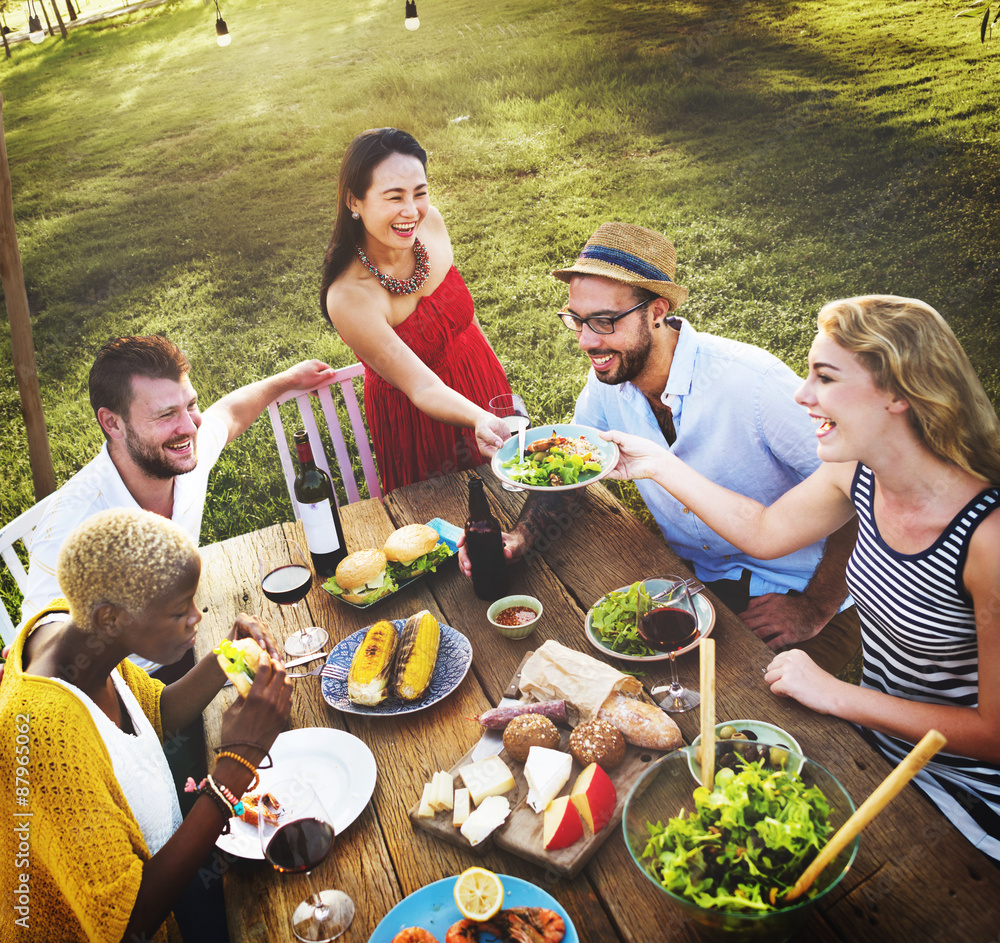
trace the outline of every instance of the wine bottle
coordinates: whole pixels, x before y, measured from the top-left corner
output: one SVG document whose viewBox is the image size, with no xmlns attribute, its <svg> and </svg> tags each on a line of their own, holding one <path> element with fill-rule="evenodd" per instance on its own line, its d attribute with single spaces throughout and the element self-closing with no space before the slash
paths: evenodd
<svg viewBox="0 0 1000 943">
<path fill-rule="evenodd" d="M 492 601 L 508 594 L 508 576 L 501 529 L 498 521 L 492 513 L 486 495 L 482 479 L 473 475 L 469 480 L 469 516 L 465 526 L 465 543 L 472 571 L 473 590 L 479 598 Z"/>
<path fill-rule="evenodd" d="M 325 472 L 316 466 L 307 432 L 298 430 L 294 435 L 300 468 L 294 482 L 294 490 L 313 566 L 318 576 L 325 578 L 333 576 L 340 561 L 347 555 L 346 544 L 331 480 Z"/>
</svg>

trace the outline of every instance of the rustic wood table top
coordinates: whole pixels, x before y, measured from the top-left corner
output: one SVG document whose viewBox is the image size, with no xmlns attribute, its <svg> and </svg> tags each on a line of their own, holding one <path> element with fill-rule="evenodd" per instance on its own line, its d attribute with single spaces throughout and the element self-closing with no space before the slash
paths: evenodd
<svg viewBox="0 0 1000 943">
<path fill-rule="evenodd" d="M 476 864 L 523 879 L 551 893 L 569 912 L 581 940 L 597 942 L 700 939 L 690 921 L 636 871 L 618 827 L 578 876 L 568 880 L 495 848 L 480 856 L 414 829 L 406 814 L 435 770 L 448 769 L 478 741 L 483 729 L 468 719 L 498 702 L 524 655 L 549 638 L 595 655 L 583 634 L 584 614 L 603 593 L 647 576 L 686 572 L 674 554 L 602 486 L 579 490 L 573 511 L 535 546 L 539 553 L 510 569 L 511 592 L 525 592 L 542 600 L 545 614 L 532 636 L 516 642 L 500 636 L 486 620 L 487 602 L 477 599 L 453 559 L 374 609 L 356 610 L 334 599 L 317 583 L 300 606 L 278 608 L 261 595 L 256 551 L 268 534 L 299 532 L 299 524 L 282 524 L 203 548 L 199 605 L 207 609 L 199 630 L 197 653 L 204 656 L 228 631 L 240 610 L 261 614 L 279 641 L 303 625 L 322 625 L 331 632 L 331 645 L 380 618 L 403 618 L 423 608 L 470 638 L 474 653 L 472 669 L 454 692 L 426 710 L 397 716 L 343 714 L 325 704 L 318 676 L 296 682 L 290 728 L 327 727 L 348 731 L 369 745 L 378 765 L 377 784 L 369 806 L 335 843 L 333 854 L 314 872 L 319 886 L 341 888 L 353 898 L 358 912 L 343 941 L 363 943 L 390 909 L 419 888 Z M 825 897 L 796 939 L 822 941 L 951 940 L 967 943 L 996 943 L 1000 929 L 1000 869 L 975 849 L 910 785 L 863 833 L 857 858 L 841 885 Z M 891 769 L 850 725 L 771 694 L 761 675 L 770 652 L 736 616 L 710 595 L 716 610 L 717 719 L 751 718 L 769 721 L 793 733 L 807 755 L 832 771 L 859 805 Z M 294 941 L 287 916 L 306 893 L 302 877 L 279 875 L 263 862 L 221 856 L 218 869 L 223 873 L 232 941 Z M 467 516 L 467 472 L 397 489 L 383 501 L 363 501 L 340 509 L 350 551 L 380 545 L 396 527 L 439 517 L 461 526 Z M 487 467 L 480 469 L 496 514 L 507 528 L 513 524 L 525 496 L 504 492 Z M 207 747 L 218 746 L 221 714 L 237 695 L 227 687 L 205 715 Z M 698 735 L 698 711 L 675 716 L 687 743 Z M 660 661 L 642 679 L 647 689 L 670 679 L 667 665 Z M 698 650 L 677 659 L 682 674 L 698 679 Z"/>
</svg>

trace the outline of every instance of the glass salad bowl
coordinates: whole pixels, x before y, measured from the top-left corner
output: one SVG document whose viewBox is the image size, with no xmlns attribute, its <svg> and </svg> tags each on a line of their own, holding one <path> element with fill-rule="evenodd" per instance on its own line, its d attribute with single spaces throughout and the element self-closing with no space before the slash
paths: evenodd
<svg viewBox="0 0 1000 943">
<path fill-rule="evenodd" d="M 737 832 L 724 831 L 725 839 L 732 838 L 731 851 L 737 861 L 748 846 L 755 850 L 754 864 L 787 862 L 787 871 L 771 880 L 748 878 L 742 889 L 736 890 L 740 868 L 729 861 L 713 864 L 709 843 L 696 839 L 706 831 L 695 823 L 669 826 L 675 834 L 651 840 L 651 824 L 654 832 L 678 817 L 685 818 L 696 809 L 695 747 L 689 745 L 651 764 L 632 788 L 624 805 L 623 832 L 633 862 L 646 879 L 686 914 L 704 939 L 780 943 L 793 936 L 819 901 L 839 884 L 856 856 L 857 838 L 826 868 L 806 894 L 787 906 L 780 906 L 780 890 L 791 886 L 816 854 L 806 850 L 804 859 L 791 861 L 793 852 L 779 847 L 787 843 L 799 850 L 809 847 L 804 835 L 814 834 L 814 826 L 797 824 L 812 815 L 828 822 L 830 833 L 817 842 L 821 846 L 854 813 L 854 802 L 836 778 L 820 765 L 797 754 L 790 754 L 792 768 L 801 759 L 798 775 L 803 784 L 795 798 L 775 800 L 790 814 L 764 807 L 779 781 L 762 784 L 766 776 L 786 777 L 785 771 L 751 771 L 734 783 L 732 771 L 720 772 L 727 785 L 718 786 L 709 800 L 707 790 L 699 790 L 699 800 L 718 807 L 705 816 L 723 816 L 723 821 L 773 819 L 752 832 L 749 843 Z M 752 910 L 737 903 L 746 893 L 752 899 L 754 886 L 759 887 L 762 904 Z M 734 749 L 734 740 L 716 743 L 717 759 Z M 810 812 L 824 805 L 811 787 L 818 788 L 830 810 L 827 815 Z M 769 902 L 774 887 L 777 908 Z"/>
</svg>

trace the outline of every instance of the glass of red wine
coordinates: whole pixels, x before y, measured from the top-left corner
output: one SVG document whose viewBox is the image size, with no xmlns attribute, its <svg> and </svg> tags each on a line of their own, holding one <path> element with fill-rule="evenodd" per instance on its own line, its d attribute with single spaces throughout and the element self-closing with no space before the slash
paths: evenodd
<svg viewBox="0 0 1000 943">
<path fill-rule="evenodd" d="M 698 620 L 687 585 L 683 580 L 667 577 L 646 580 L 638 597 L 637 613 L 639 634 L 649 646 L 670 653 L 671 684 L 651 689 L 652 696 L 665 695 L 658 705 L 666 712 L 679 713 L 690 710 L 700 704 L 700 697 L 690 681 L 679 679 L 675 662 L 676 653 L 698 639 Z"/>
<path fill-rule="evenodd" d="M 293 931 L 298 940 L 323 942 L 334 940 L 343 934 L 351 924 L 355 911 L 354 903 L 347 894 L 339 890 L 326 889 L 317 891 L 311 873 L 330 853 L 335 836 L 331 818 L 313 785 L 302 779 L 289 779 L 270 786 L 258 805 L 258 836 L 265 859 L 280 873 L 305 873 L 311 895 L 297 905 L 291 917 Z"/>
<path fill-rule="evenodd" d="M 267 598 L 276 604 L 294 607 L 308 594 L 312 586 L 313 574 L 297 542 L 290 539 L 280 538 L 270 542 L 259 551 L 258 558 L 262 592 Z M 330 637 L 324 628 L 312 626 L 299 629 L 285 640 L 285 651 L 292 657 L 304 656 L 320 650 Z"/>
</svg>

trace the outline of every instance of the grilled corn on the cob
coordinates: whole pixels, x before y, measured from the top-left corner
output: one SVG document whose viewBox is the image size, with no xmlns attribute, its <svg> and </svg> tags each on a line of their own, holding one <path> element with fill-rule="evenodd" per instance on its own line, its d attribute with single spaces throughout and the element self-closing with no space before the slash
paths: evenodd
<svg viewBox="0 0 1000 943">
<path fill-rule="evenodd" d="M 364 706 L 376 706 L 388 697 L 388 684 L 398 639 L 398 634 L 393 623 L 383 620 L 374 624 L 368 631 L 353 657 L 348 677 L 348 697 L 352 703 Z"/>
<path fill-rule="evenodd" d="M 408 701 L 417 700 L 426 692 L 435 668 L 439 646 L 440 630 L 438 622 L 429 611 L 424 610 L 413 615 L 408 619 L 401 633 L 392 682 L 392 687 L 399 698 Z"/>
</svg>

